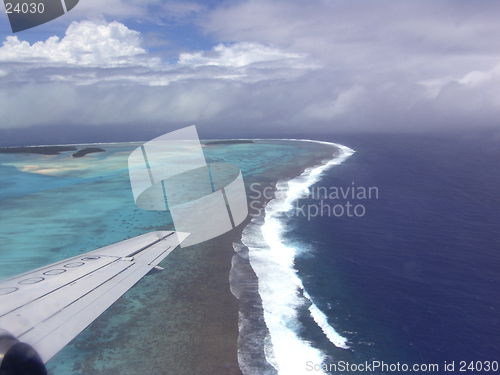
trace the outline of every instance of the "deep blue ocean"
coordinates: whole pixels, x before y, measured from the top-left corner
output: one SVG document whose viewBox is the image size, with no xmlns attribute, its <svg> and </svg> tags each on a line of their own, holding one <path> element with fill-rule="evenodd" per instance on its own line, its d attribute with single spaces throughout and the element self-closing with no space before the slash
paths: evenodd
<svg viewBox="0 0 500 375">
<path fill-rule="evenodd" d="M 439 364 L 439 373 L 445 373 L 444 365 L 454 363 L 456 373 L 485 373 L 486 362 L 500 361 L 500 140 L 488 138 L 472 138 L 380 135 L 362 136 L 333 136 L 331 141 L 348 146 L 357 151 L 341 164 L 329 169 L 310 190 L 317 193 L 319 187 L 342 188 L 356 187 L 355 200 L 349 192 L 346 198 L 331 196 L 323 200 L 323 205 L 363 205 L 365 213 L 358 207 L 359 218 L 351 212 L 351 217 L 337 209 L 336 216 L 324 207 L 323 215 L 307 218 L 296 208 L 321 206 L 320 195 L 300 199 L 296 206 L 295 215 L 287 220 L 287 239 L 294 247 L 308 249 L 296 258 L 295 265 L 302 283 L 316 305 L 326 314 L 331 325 L 348 340 L 350 352 L 328 360 L 334 364 L 340 359 L 355 363 L 376 360 L 388 363 Z M 327 353 L 337 353 L 331 343 L 313 328 L 304 330 L 302 336 Z M 377 187 L 378 200 L 373 189 L 371 199 L 356 195 L 362 188 Z M 304 326 L 309 327 L 305 317 Z"/>
</svg>

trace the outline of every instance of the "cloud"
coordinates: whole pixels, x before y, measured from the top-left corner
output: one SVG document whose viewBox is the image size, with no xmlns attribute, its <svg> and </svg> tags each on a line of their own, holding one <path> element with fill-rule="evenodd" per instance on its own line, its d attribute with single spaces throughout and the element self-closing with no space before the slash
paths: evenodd
<svg viewBox="0 0 500 375">
<path fill-rule="evenodd" d="M 31 45 L 25 41 L 21 41 L 15 36 L 9 36 L 0 49 L 0 61 L 7 69 L 10 73 L 10 82 L 63 82 L 84 85 L 104 84 L 131 85 L 166 86 L 174 82 L 192 80 L 225 80 L 247 82 L 255 82 L 266 80 L 292 79 L 318 66 L 304 54 L 287 53 L 275 48 L 257 43 L 234 43 L 229 45 L 219 44 L 209 51 L 197 51 L 181 53 L 176 63 L 163 62 L 142 47 L 140 33 L 116 21 L 110 23 L 84 21 L 72 23 L 67 30 L 65 36 L 60 40 L 57 35 Z"/>
<path fill-rule="evenodd" d="M 360 86 L 355 86 L 340 93 L 336 99 L 313 103 L 304 109 L 304 114 L 306 118 L 313 118 L 323 120 L 331 120 L 347 114 L 354 109 L 353 105 L 358 102 L 361 95 L 366 91 L 364 87 Z"/>
<path fill-rule="evenodd" d="M 268 46 L 257 43 L 242 42 L 228 45 L 220 44 L 216 46 L 210 51 L 189 52 L 180 54 L 177 66 L 188 68 L 192 72 L 197 72 L 190 77 L 220 80 L 230 80 L 251 83 L 267 80 L 278 80 L 295 79 L 309 71 L 320 68 L 319 64 L 311 59 L 305 54 L 290 53 Z"/>
<path fill-rule="evenodd" d="M 491 86 L 500 87 L 500 63 L 491 69 L 487 70 L 474 70 L 467 73 L 459 78 L 449 76 L 427 80 L 420 81 L 418 83 L 427 88 L 429 98 L 436 99 L 442 91 L 444 89 L 452 87 L 460 87 L 460 90 L 476 91 L 481 91 Z"/>
<path fill-rule="evenodd" d="M 319 67 L 305 54 L 284 52 L 271 46 L 258 43 L 217 44 L 211 51 L 197 51 L 181 53 L 177 62 L 163 62 L 141 46 L 141 34 L 116 21 L 110 23 L 83 21 L 72 23 L 63 38 L 52 37 L 32 45 L 9 36 L 0 51 L 0 65 L 2 69 L 0 95 L 0 128 L 17 128 L 58 124 L 74 124 L 95 125 L 174 122 L 213 121 L 225 110 L 238 107 L 238 102 L 245 102 L 247 84 L 252 85 L 261 82 L 292 82 Z M 252 118 L 261 111 L 253 111 Z M 263 92 L 259 95 L 269 95 Z"/>
<path fill-rule="evenodd" d="M 180 53 L 179 64 L 193 67 L 204 66 L 216 66 L 233 67 L 237 68 L 263 62 L 298 60 L 302 59 L 306 56 L 300 54 L 286 53 L 276 49 L 254 43 L 238 43 L 232 46 L 227 46 L 220 44 L 213 48 L 214 54 L 205 54 L 201 52 L 191 53 Z"/>
<path fill-rule="evenodd" d="M 85 15 L 97 14 L 121 21 L 107 22 L 100 18 L 72 23 L 63 38 L 52 38 L 32 45 L 10 37 L 0 49 L 0 127 L 7 129 L 55 125 L 73 127 L 118 125 L 128 129 L 144 126 L 176 126 L 195 123 L 201 130 L 208 129 L 215 135 L 258 136 L 269 134 L 286 137 L 297 133 L 313 135 L 333 131 L 435 131 L 497 126 L 500 114 L 499 91 L 500 33 L 495 15 L 500 11 L 500 3 L 487 1 L 477 4 L 444 0 L 439 2 L 404 2 L 388 0 L 383 2 L 310 1 L 244 1 L 207 5 L 199 3 L 162 2 L 158 0 L 101 2 L 89 0 L 79 5 Z M 165 49 L 191 38 L 213 42 L 209 47 L 192 49 L 188 41 L 181 49 L 159 51 L 161 43 L 155 45 L 152 52 L 146 48 L 145 33 L 154 32 L 162 40 L 177 36 Z M 177 28 L 184 31 L 187 24 L 191 34 L 179 36 L 171 31 Z M 168 53 L 169 61 L 159 58 L 161 53 Z"/>
<path fill-rule="evenodd" d="M 500 34 L 494 14 L 500 10 L 500 3 L 488 1 L 482 5 L 444 0 L 439 2 L 402 2 L 398 1 L 366 2 L 331 1 L 327 2 L 247 1 L 216 9 L 200 23 L 206 32 L 220 40 L 259 43 L 269 43 L 284 52 L 306 54 L 323 66 L 301 79 L 294 90 L 308 93 L 303 98 L 301 115 L 296 114 L 289 123 L 292 128 L 293 119 L 300 118 L 303 124 L 308 123 L 308 130 L 329 128 L 331 120 L 335 119 L 335 128 L 345 130 L 379 130 L 414 131 L 455 129 L 480 126 L 498 126 L 497 119 L 500 112 L 494 91 L 500 89 L 498 78 Z"/>
<path fill-rule="evenodd" d="M 25 41 L 20 41 L 17 36 L 8 36 L 0 49 L 0 62 L 21 63 L 36 63 L 37 68 L 49 65 L 64 65 L 88 67 L 116 67 L 120 66 L 152 64 L 156 61 L 152 59 L 145 60 L 140 58 L 148 52 L 140 46 L 139 32 L 129 29 L 123 24 L 116 22 L 112 22 L 108 24 L 96 24 L 90 21 L 74 22 L 68 27 L 64 38 L 60 39 L 56 36 L 50 37 L 44 42 L 40 41 L 31 45 Z"/>
</svg>

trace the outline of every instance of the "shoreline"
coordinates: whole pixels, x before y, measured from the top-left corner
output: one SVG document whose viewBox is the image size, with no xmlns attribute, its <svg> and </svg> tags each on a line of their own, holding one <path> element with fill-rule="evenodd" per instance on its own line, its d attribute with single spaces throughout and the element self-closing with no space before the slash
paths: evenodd
<svg viewBox="0 0 500 375">
<path fill-rule="evenodd" d="M 0 148 L 0 153 L 5 154 L 33 154 L 49 156 L 54 156 L 59 155 L 63 152 L 78 151 L 76 147 L 68 145 L 63 146 L 36 146 L 14 147 L 4 147 Z"/>
<path fill-rule="evenodd" d="M 241 225 L 227 233 L 198 245 L 174 251 L 161 266 L 165 268 L 166 279 L 162 283 L 177 291 L 167 300 L 174 301 L 176 306 L 168 309 L 175 313 L 169 326 L 170 331 L 174 322 L 180 327 L 169 333 L 176 338 L 176 345 L 185 348 L 173 358 L 155 358 L 155 362 L 163 363 L 162 368 L 166 368 L 173 373 L 190 373 L 243 375 L 238 357 L 246 353 L 242 353 L 240 332 L 241 322 L 240 317 L 248 300 L 242 295 L 239 300 L 234 294 L 234 286 L 230 280 L 235 259 L 239 255 L 234 248 L 234 243 L 241 243 L 243 232 L 254 218 L 249 215 Z M 306 170 L 324 165 L 325 155 L 311 157 L 284 168 L 280 166 L 258 177 L 258 181 L 272 187 L 275 192 L 280 181 L 287 181 L 299 176 Z M 259 207 L 264 208 L 272 198 L 259 200 Z M 337 152 L 336 145 L 332 145 L 332 152 L 328 151 L 331 160 Z M 244 181 L 247 187 L 256 180 L 249 178 Z M 190 312 L 180 316 L 176 311 Z M 239 280 L 244 283 L 253 280 Z M 261 320 L 261 325 L 266 323 Z"/>
<path fill-rule="evenodd" d="M 204 305 L 212 314 L 204 314 L 203 323 L 198 326 L 198 341 L 193 347 L 203 349 L 204 356 L 207 360 L 202 363 L 193 363 L 192 373 L 217 374 L 243 374 L 238 356 L 246 354 L 241 352 L 240 332 L 242 305 L 249 303 L 244 296 L 236 297 L 231 280 L 235 258 L 241 255 L 234 248 L 234 244 L 241 243 L 244 231 L 252 222 L 253 217 L 249 215 L 242 224 L 232 231 L 199 245 L 198 256 L 205 254 L 197 260 L 202 266 L 197 269 L 196 275 L 197 285 L 192 288 L 189 293 L 202 294 L 206 299 Z M 291 180 L 301 175 L 307 170 L 316 168 L 325 165 L 325 154 L 304 160 L 290 166 L 284 170 L 281 166 L 277 168 L 280 172 L 270 171 L 259 177 L 268 178 L 269 186 L 276 192 L 278 183 Z M 328 150 L 329 159 L 335 159 L 341 151 L 337 145 L 331 144 L 333 150 Z M 261 198 L 259 206 L 263 210 L 273 198 Z M 245 182 L 248 186 L 253 182 L 253 178 Z M 239 281 L 252 283 L 252 280 L 245 279 Z M 220 358 L 217 360 L 211 360 L 207 358 Z M 259 324 L 266 324 L 262 319 Z M 230 336 L 232 340 L 226 341 Z M 214 348 L 214 343 L 219 343 Z M 224 362 L 223 369 L 220 365 Z"/>
<path fill-rule="evenodd" d="M 241 302 L 231 293 L 230 276 L 234 251 L 233 244 L 241 239 L 243 231 L 251 221 L 250 215 L 235 229 L 223 235 L 199 245 L 173 251 L 160 265 L 165 268 L 164 272 L 144 278 L 112 307 L 101 316 L 58 356 L 49 362 L 47 367 L 51 374 L 82 372 L 90 374 L 166 373 L 241 374 L 238 359 L 239 319 Z M 253 195 L 249 187 L 254 181 L 275 190 L 278 181 L 294 179 L 307 169 L 322 165 L 325 159 L 330 160 L 336 151 L 335 144 L 330 147 L 301 146 L 303 153 L 296 153 L 292 144 L 291 152 L 283 153 L 284 157 L 278 157 L 270 152 L 273 162 L 267 166 L 261 158 L 255 168 L 251 163 L 245 177 L 246 194 Z M 122 229 L 124 233 L 140 219 L 133 210 L 129 213 L 117 214 L 115 221 L 128 226 Z M 259 199 L 259 207 L 264 207 L 271 199 Z M 155 229 L 174 229 L 160 228 L 153 224 Z M 262 165 L 267 167 L 254 170 Z"/>
<path fill-rule="evenodd" d="M 285 248 L 280 235 L 281 221 L 276 214 L 284 213 L 287 205 L 300 197 L 304 188 L 308 188 L 322 179 L 323 172 L 345 161 L 354 151 L 342 145 L 327 143 L 336 149 L 329 159 L 308 167 L 288 178 L 279 179 L 273 188 L 273 197 L 264 204 L 264 214 L 252 219 L 244 229 L 243 235 L 234 246 L 235 252 L 232 271 L 236 274 L 245 274 L 248 280 L 237 280 L 233 293 L 244 301 L 240 314 L 240 332 L 244 335 L 239 337 L 242 349 L 240 355 L 242 368 L 245 374 L 275 375 L 279 371 L 293 371 L 300 362 L 299 358 L 305 353 L 306 358 L 316 358 L 316 362 L 321 362 L 325 359 L 323 353 L 310 346 L 291 330 L 286 328 L 288 312 L 283 316 L 284 311 L 301 309 L 305 301 L 297 300 L 295 292 L 308 300 L 311 317 L 331 342 L 338 348 L 348 349 L 347 340 L 341 336 L 328 324 L 326 316 L 319 310 L 305 290 L 293 267 L 295 259 L 294 250 Z M 286 197 L 281 197 L 276 191 L 286 191 Z M 290 359 L 290 355 L 297 358 L 297 363 Z M 280 253 L 280 262 L 275 256 Z M 276 304 L 284 298 L 284 302 Z M 294 182 L 291 187 L 288 182 Z M 276 273 L 279 279 L 276 283 Z M 261 332 L 255 332 L 256 327 Z"/>
<path fill-rule="evenodd" d="M 60 155 L 64 152 L 71 152 L 76 151 L 70 156 L 74 158 L 79 158 L 89 154 L 102 152 L 106 152 L 106 150 L 100 148 L 94 147 L 90 147 L 82 149 L 78 149 L 70 144 L 65 146 L 34 146 L 12 147 L 6 147 L 0 148 L 0 154 L 29 154 L 49 156 L 55 156 Z"/>
<path fill-rule="evenodd" d="M 148 320 L 161 321 L 159 325 L 146 336 L 139 346 L 148 347 L 151 339 L 158 342 L 157 335 L 161 342 L 162 351 L 173 355 L 156 355 L 135 370 L 151 373 L 157 372 L 159 368 L 173 374 L 190 373 L 194 374 L 233 375 L 243 375 L 239 356 L 246 355 L 240 336 L 241 315 L 246 303 L 251 302 L 242 295 L 239 300 L 234 294 L 231 278 L 235 257 L 241 255 L 234 250 L 234 243 L 241 243 L 244 231 L 254 218 L 250 215 L 237 228 L 211 240 L 184 249 L 180 248 L 170 254 L 161 265 L 165 270 L 161 284 L 166 287 L 167 291 L 155 285 L 154 288 L 163 295 L 161 304 L 165 309 L 158 308 L 157 304 L 152 304 L 148 310 Z M 256 177 L 244 179 L 248 194 L 252 195 L 248 187 L 253 182 L 262 183 L 276 191 L 278 183 L 296 178 L 306 171 L 324 165 L 325 159 L 332 160 L 338 153 L 338 147 L 332 144 L 332 150 L 326 150 L 319 155 L 309 157 L 289 164 L 284 168 L 282 164 Z M 250 326 L 253 334 L 260 328 L 265 328 L 267 323 L 256 316 L 254 322 L 260 326 Z M 259 208 L 264 208 L 273 198 L 262 198 L 259 202 Z M 240 282 L 253 282 L 250 274 Z M 164 340 L 159 332 L 163 332 L 171 338 Z M 146 324 L 146 319 L 141 315 L 140 319 Z M 267 374 L 276 373 L 271 369 Z"/>
</svg>

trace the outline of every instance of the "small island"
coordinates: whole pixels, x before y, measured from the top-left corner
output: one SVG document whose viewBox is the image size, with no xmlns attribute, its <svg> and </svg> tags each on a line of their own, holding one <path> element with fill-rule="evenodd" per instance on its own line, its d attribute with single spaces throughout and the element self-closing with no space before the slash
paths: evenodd
<svg viewBox="0 0 500 375">
<path fill-rule="evenodd" d="M 100 148 L 92 147 L 79 150 L 73 146 L 24 146 L 22 147 L 8 147 L 0 148 L 0 153 L 9 154 L 31 154 L 46 155 L 50 156 L 59 155 L 63 152 L 74 151 L 78 151 L 74 153 L 73 152 L 72 157 L 77 158 L 82 157 L 88 154 L 101 152 L 105 152 L 106 150 Z"/>
<path fill-rule="evenodd" d="M 91 148 L 87 148 L 80 150 L 73 154 L 72 153 L 72 157 L 77 158 L 83 157 L 84 156 L 88 154 L 95 153 L 105 152 L 106 150 L 100 148 L 92 147 Z"/>
<path fill-rule="evenodd" d="M 218 141 L 214 141 L 205 143 L 205 145 L 209 146 L 212 145 L 220 145 L 225 144 L 223 145 L 238 144 L 243 144 L 256 143 L 252 140 L 220 140 Z"/>
<path fill-rule="evenodd" d="M 12 147 L 0 148 L 0 153 L 12 154 L 21 153 L 29 154 L 52 155 L 58 155 L 62 152 L 70 151 L 74 151 L 79 150 L 73 146 L 27 146 L 25 147 Z"/>
</svg>

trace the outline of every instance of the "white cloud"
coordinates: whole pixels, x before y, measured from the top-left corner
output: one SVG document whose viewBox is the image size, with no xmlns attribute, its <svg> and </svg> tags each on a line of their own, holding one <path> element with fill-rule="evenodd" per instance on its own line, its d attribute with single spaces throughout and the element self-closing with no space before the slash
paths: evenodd
<svg viewBox="0 0 500 375">
<path fill-rule="evenodd" d="M 149 53 L 141 46 L 141 34 L 115 21 L 110 23 L 84 21 L 72 23 L 62 40 L 55 37 L 31 45 L 10 36 L 0 49 L 0 68 L 10 73 L 0 77 L 0 128 L 28 127 L 33 125 L 64 124 L 98 125 L 128 123 L 211 121 L 229 108 L 238 108 L 238 102 L 248 102 L 246 87 L 261 82 L 266 88 L 283 82 L 294 82 L 302 76 L 318 69 L 318 65 L 305 54 L 292 53 L 258 43 L 242 43 L 220 44 L 208 51 L 197 51 L 180 54 L 178 62 L 172 63 L 163 62 Z M 268 96 L 265 91 L 253 98 L 254 103 L 262 95 Z M 252 116 L 266 111 L 252 111 Z"/>
<path fill-rule="evenodd" d="M 140 46 L 140 33 L 129 29 L 121 23 L 113 22 L 106 24 L 97 24 L 90 21 L 74 22 L 68 27 L 65 37 L 60 39 L 56 36 L 51 37 L 44 42 L 40 41 L 31 45 L 25 41 L 20 41 L 17 36 L 8 36 L 0 50 L 0 62 L 27 63 L 36 63 L 38 67 L 42 65 L 70 65 L 86 67 L 114 67 L 134 65 L 148 65 L 158 63 L 157 59 L 144 59 L 143 56 L 148 52 Z"/>
<path fill-rule="evenodd" d="M 31 45 L 27 42 L 19 40 L 16 36 L 8 37 L 0 49 L 0 63 L 9 64 L 16 67 L 16 73 L 10 77 L 11 82 L 46 82 L 50 81 L 72 83 L 78 85 L 89 85 L 107 83 L 136 85 L 165 86 L 177 81 L 200 80 L 254 82 L 269 80 L 295 79 L 310 70 L 319 67 L 304 54 L 291 53 L 257 43 L 236 43 L 229 45 L 219 44 L 209 51 L 181 53 L 177 63 L 164 63 L 157 57 L 151 56 L 141 45 L 141 34 L 118 22 L 104 23 L 95 23 L 90 21 L 72 22 L 63 39 L 54 36 Z M 46 70 L 56 66 L 58 70 Z"/>
<path fill-rule="evenodd" d="M 474 70 L 467 73 L 460 78 L 449 76 L 421 81 L 417 83 L 424 86 L 428 89 L 428 96 L 433 99 L 437 97 L 445 87 L 458 83 L 462 88 L 469 89 L 477 89 L 483 86 L 494 84 L 500 85 L 500 64 L 497 64 L 494 68 L 486 70 Z"/>
<path fill-rule="evenodd" d="M 244 42 L 227 45 L 219 44 L 210 51 L 202 51 L 186 53 L 181 53 L 176 67 L 190 68 L 189 72 L 196 72 L 194 76 L 198 78 L 218 80 L 227 80 L 253 83 L 268 80 L 293 80 L 308 72 L 320 68 L 319 64 L 311 59 L 305 54 L 292 53 L 258 43 L 248 43 Z"/>
<path fill-rule="evenodd" d="M 226 46 L 222 44 L 215 46 L 212 54 L 207 54 L 202 52 L 188 53 L 180 53 L 179 64 L 193 67 L 206 66 L 217 66 L 238 68 L 264 62 L 288 61 L 293 60 L 297 62 L 305 58 L 305 54 L 287 53 L 270 47 L 255 43 L 248 43 L 244 42 L 235 44 L 230 46 Z"/>
<path fill-rule="evenodd" d="M 468 73 L 461 78 L 456 81 L 468 87 L 474 87 L 481 84 L 495 80 L 498 80 L 500 77 L 500 63 L 492 69 L 487 71 L 483 71 L 475 70 Z"/>
</svg>

